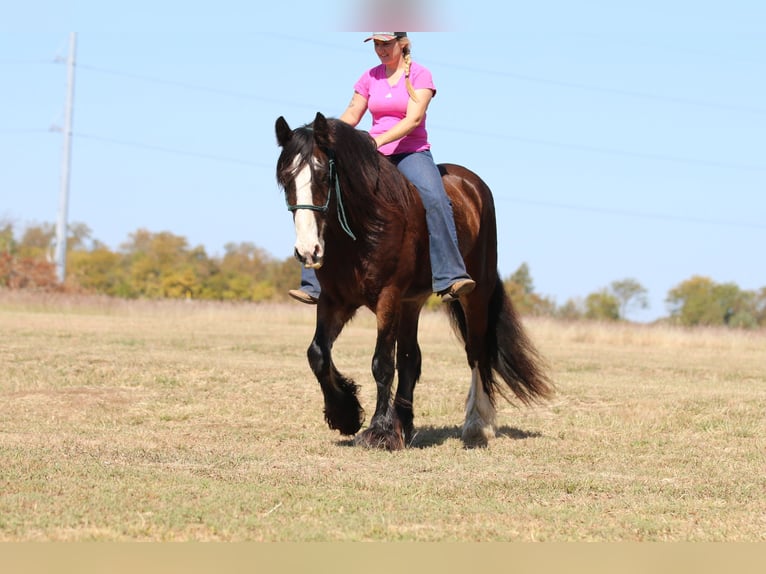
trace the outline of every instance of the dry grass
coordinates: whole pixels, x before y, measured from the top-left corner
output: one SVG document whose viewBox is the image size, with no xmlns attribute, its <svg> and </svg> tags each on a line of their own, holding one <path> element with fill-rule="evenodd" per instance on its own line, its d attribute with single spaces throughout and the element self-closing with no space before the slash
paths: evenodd
<svg viewBox="0 0 766 574">
<path fill-rule="evenodd" d="M 463 450 L 459 428 L 469 376 L 462 351 L 442 314 L 424 314 L 421 330 L 425 369 L 416 393 L 416 435 L 412 449 L 397 453 L 362 450 L 327 428 L 322 420 L 322 398 L 304 353 L 313 332 L 313 310 L 296 304 L 282 306 L 136 302 L 0 293 L 0 541 L 59 540 L 117 540 L 335 541 L 354 540 L 476 541 L 654 540 L 766 541 L 766 334 L 627 325 L 568 324 L 544 320 L 527 321 L 531 335 L 549 360 L 559 392 L 552 404 L 531 409 L 500 405 L 500 436 L 485 450 Z M 374 337 L 373 317 L 362 311 L 337 342 L 334 356 L 341 370 L 361 383 L 363 404 L 371 411 L 375 392 L 369 369 Z"/>
</svg>

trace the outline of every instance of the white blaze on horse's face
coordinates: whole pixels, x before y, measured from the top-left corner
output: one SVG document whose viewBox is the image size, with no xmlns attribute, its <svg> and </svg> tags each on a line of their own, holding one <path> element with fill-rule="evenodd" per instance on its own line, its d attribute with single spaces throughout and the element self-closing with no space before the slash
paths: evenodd
<svg viewBox="0 0 766 574">
<path fill-rule="evenodd" d="M 315 212 L 314 210 L 302 208 L 294 210 L 294 222 L 296 234 L 295 253 L 297 258 L 303 263 L 305 267 L 318 269 L 322 266 L 324 251 L 324 241 L 320 233 Z M 312 182 L 312 170 L 308 164 L 304 164 L 295 176 L 296 196 L 296 205 L 313 205 Z M 293 163 L 295 168 L 300 165 L 302 157 L 298 156 Z"/>
</svg>

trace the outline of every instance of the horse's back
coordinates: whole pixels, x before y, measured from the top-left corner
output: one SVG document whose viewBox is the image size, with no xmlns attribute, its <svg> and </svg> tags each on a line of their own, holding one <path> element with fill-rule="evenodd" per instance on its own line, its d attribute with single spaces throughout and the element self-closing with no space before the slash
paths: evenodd
<svg viewBox="0 0 766 574">
<path fill-rule="evenodd" d="M 454 205 L 458 204 L 467 207 L 479 208 L 483 209 L 490 208 L 494 211 L 494 205 L 490 188 L 475 172 L 461 165 L 446 163 L 438 165 L 446 191 Z"/>
</svg>

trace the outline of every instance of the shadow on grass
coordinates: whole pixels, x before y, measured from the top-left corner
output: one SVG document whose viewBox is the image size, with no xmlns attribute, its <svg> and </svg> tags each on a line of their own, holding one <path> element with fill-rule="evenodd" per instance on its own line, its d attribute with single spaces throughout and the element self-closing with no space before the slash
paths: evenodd
<svg viewBox="0 0 766 574">
<path fill-rule="evenodd" d="M 423 449 L 428 448 L 442 444 L 448 440 L 453 439 L 460 440 L 462 433 L 462 426 L 435 427 L 429 426 L 416 428 L 410 447 Z M 537 438 L 543 436 L 539 431 L 528 431 L 504 425 L 497 428 L 496 435 L 498 439 L 507 438 L 515 440 L 521 440 L 531 438 Z"/>
<path fill-rule="evenodd" d="M 407 448 L 424 449 L 440 445 L 451 439 L 461 440 L 462 426 L 443 426 L 439 427 L 433 426 L 416 427 L 414 436 Z M 538 431 L 527 431 L 505 425 L 498 428 L 496 432 L 497 439 L 509 438 L 513 440 L 522 440 L 532 438 L 538 438 L 544 435 Z M 354 438 L 348 438 L 336 442 L 337 446 L 354 447 Z"/>
</svg>

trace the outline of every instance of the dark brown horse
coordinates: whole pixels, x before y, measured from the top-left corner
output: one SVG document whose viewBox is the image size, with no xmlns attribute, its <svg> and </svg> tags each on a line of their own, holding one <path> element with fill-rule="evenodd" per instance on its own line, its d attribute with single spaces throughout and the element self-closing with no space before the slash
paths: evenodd
<svg viewBox="0 0 766 574">
<path fill-rule="evenodd" d="M 282 149 L 277 165 L 277 179 L 285 194 L 288 207 L 293 213 L 296 232 L 295 256 L 305 265 L 315 268 L 321 286 L 314 337 L 308 349 L 308 360 L 324 394 L 324 414 L 329 427 L 345 435 L 356 435 L 364 421 L 364 412 L 357 398 L 357 385 L 338 371 L 331 357 L 333 343 L 360 306 L 368 307 L 377 317 L 377 340 L 372 361 L 372 373 L 377 385 L 377 404 L 368 428 L 354 438 L 357 444 L 394 450 L 409 445 L 413 435 L 413 393 L 421 372 L 421 353 L 417 339 L 420 311 L 431 294 L 431 274 L 425 212 L 416 188 L 377 150 L 369 134 L 318 113 L 312 124 L 292 130 L 282 116 L 276 122 L 276 137 Z M 497 268 L 497 245 L 494 203 L 489 187 L 475 174 L 458 165 L 445 164 L 438 166 L 453 207 L 460 248 L 469 274 L 477 282 L 474 291 L 446 305 L 455 330 L 463 340 L 471 373 L 462 438 L 466 446 L 485 446 L 495 434 L 495 401 L 498 394 L 527 404 L 552 396 L 553 386 L 504 289 Z M 395 397 L 391 397 L 395 370 L 399 373 Z"/>
</svg>

